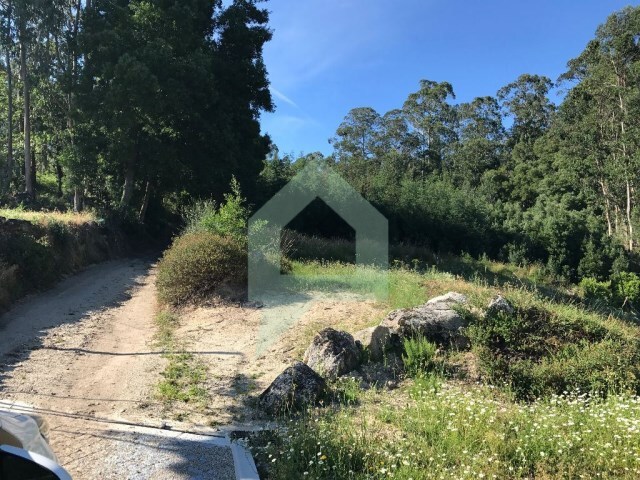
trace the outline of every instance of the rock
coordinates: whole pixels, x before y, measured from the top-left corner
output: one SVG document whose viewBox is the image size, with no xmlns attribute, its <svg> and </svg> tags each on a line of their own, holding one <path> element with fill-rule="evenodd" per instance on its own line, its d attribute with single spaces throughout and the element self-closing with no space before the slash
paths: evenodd
<svg viewBox="0 0 640 480">
<path fill-rule="evenodd" d="M 427 303 L 427 305 L 440 304 L 445 305 L 450 307 L 454 305 L 467 304 L 468 300 L 466 296 L 462 294 L 455 292 L 450 292 L 444 295 L 430 299 Z"/>
<path fill-rule="evenodd" d="M 432 299 L 424 305 L 410 309 L 397 310 L 392 312 L 382 321 L 381 326 L 389 328 L 392 334 L 400 339 L 409 337 L 422 336 L 430 341 L 442 344 L 451 344 L 459 348 L 465 348 L 468 344 L 468 339 L 462 334 L 461 329 L 467 326 L 466 319 L 451 307 L 467 303 L 466 296 L 453 292 L 451 292 L 443 296 Z"/>
<path fill-rule="evenodd" d="M 355 342 L 368 353 L 370 361 L 381 361 L 384 359 L 385 353 L 391 346 L 391 332 L 389 328 L 384 326 L 376 326 L 356 332 L 354 335 Z"/>
<path fill-rule="evenodd" d="M 297 362 L 288 368 L 274 380 L 270 386 L 260 395 L 258 404 L 261 409 L 272 415 L 277 415 L 301 410 L 307 406 L 316 404 L 327 395 L 327 386 L 325 380 L 307 365 L 301 362 Z"/>
<path fill-rule="evenodd" d="M 503 313 L 509 315 L 515 314 L 515 310 L 510 302 L 500 295 L 498 295 L 490 301 L 486 314 L 490 316 L 499 313 Z"/>
<path fill-rule="evenodd" d="M 352 335 L 346 332 L 341 331 L 337 331 L 331 328 L 327 328 L 318 333 L 315 337 L 305 353 L 304 360 L 309 366 L 317 371 L 326 378 L 333 380 L 357 368 L 360 363 L 361 357 L 361 353 Z"/>
</svg>

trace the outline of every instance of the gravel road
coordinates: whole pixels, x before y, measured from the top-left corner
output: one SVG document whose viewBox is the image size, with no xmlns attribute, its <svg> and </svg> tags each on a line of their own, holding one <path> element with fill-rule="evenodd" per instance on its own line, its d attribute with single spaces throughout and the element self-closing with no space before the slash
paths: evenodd
<svg viewBox="0 0 640 480">
<path fill-rule="evenodd" d="M 164 367 L 162 355 L 153 346 L 155 302 L 154 271 L 151 262 L 139 260 L 118 260 L 95 266 L 62 282 L 54 290 L 27 298 L 0 319 L 0 410 L 28 405 L 47 418 L 51 427 L 51 443 L 63 466 L 69 470 L 74 479 L 234 479 L 231 452 L 224 438 L 167 431 L 158 405 L 154 403 L 152 391 Z"/>
</svg>

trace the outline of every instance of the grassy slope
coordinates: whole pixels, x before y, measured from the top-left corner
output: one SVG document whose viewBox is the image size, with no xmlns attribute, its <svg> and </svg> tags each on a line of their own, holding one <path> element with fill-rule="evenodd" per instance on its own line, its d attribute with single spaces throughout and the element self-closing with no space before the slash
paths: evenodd
<svg viewBox="0 0 640 480">
<path fill-rule="evenodd" d="M 7 208 L 0 208 L 0 216 L 8 219 L 28 221 L 35 224 L 46 225 L 55 222 L 68 225 L 82 225 L 96 220 L 95 216 L 89 212 L 78 213 L 68 212 L 61 212 L 31 211 L 18 208 L 9 209 Z"/>
<path fill-rule="evenodd" d="M 395 269 L 390 272 L 391 292 L 385 309 L 418 305 L 432 297 L 452 290 L 467 294 L 473 307 L 482 308 L 499 291 L 520 308 L 514 319 L 493 323 L 474 318 L 472 355 L 485 380 L 483 384 L 442 373 L 446 367 L 405 380 L 396 391 L 349 392 L 356 405 L 312 410 L 305 416 L 283 424 L 281 431 L 255 439 L 257 457 L 269 478 L 581 478 L 638 478 L 640 474 L 640 405 L 637 372 L 640 328 L 622 313 L 594 311 L 565 290 L 552 285 L 542 285 L 535 271 L 461 258 L 440 266 L 457 272 L 457 276 L 415 264 L 417 270 Z M 295 263 L 294 272 L 310 275 L 309 288 L 314 288 L 313 274 L 327 275 L 349 272 L 352 267 L 338 264 Z M 511 358 L 508 350 L 497 353 L 489 348 L 500 334 L 510 339 Z M 463 353 L 450 352 L 438 358 L 444 367 L 455 362 Z M 533 327 L 544 333 L 537 339 L 528 328 Z M 340 327 L 349 329 L 348 319 Z M 497 360 L 507 358 L 506 366 Z"/>
<path fill-rule="evenodd" d="M 17 209 L 0 209 L 0 218 L 23 221 L 0 229 L 0 312 L 8 308 L 14 301 L 27 294 L 37 290 L 49 287 L 63 275 L 76 271 L 90 264 L 105 260 L 121 247 L 118 235 L 113 232 L 105 232 L 95 222 L 94 216 L 89 213 L 80 214 L 51 212 L 37 212 Z"/>
</svg>

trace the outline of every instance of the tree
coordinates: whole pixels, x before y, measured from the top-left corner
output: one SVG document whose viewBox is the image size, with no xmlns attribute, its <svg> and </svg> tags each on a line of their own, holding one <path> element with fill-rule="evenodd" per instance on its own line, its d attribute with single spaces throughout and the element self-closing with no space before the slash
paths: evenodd
<svg viewBox="0 0 640 480">
<path fill-rule="evenodd" d="M 352 160 L 368 160 L 375 156 L 378 150 L 377 144 L 379 140 L 379 135 L 381 127 L 381 120 L 380 116 L 373 108 L 367 107 L 360 107 L 351 110 L 337 129 L 336 137 L 331 140 L 331 144 L 334 146 L 338 160 L 347 163 Z"/>
<path fill-rule="evenodd" d="M 479 97 L 468 103 L 460 104 L 457 109 L 457 141 L 453 146 L 451 166 L 458 181 L 476 187 L 480 184 L 482 176 L 486 171 L 498 168 L 503 162 L 505 133 L 499 103 L 492 97 Z"/>
<path fill-rule="evenodd" d="M 2 34 L 2 39 L 4 51 L 5 68 L 7 84 L 7 158 L 4 171 L 1 179 L 0 190 L 0 195 L 8 193 L 14 167 L 13 142 L 13 108 L 14 104 L 13 99 L 13 76 L 12 61 L 14 41 L 13 24 L 13 4 L 12 0 L 8 0 L 2 7 L 2 17 L 3 21 Z"/>
<path fill-rule="evenodd" d="M 428 80 L 421 80 L 420 88 L 417 92 L 410 94 L 404 104 L 403 109 L 411 126 L 412 131 L 416 136 L 419 142 L 418 153 L 420 163 L 417 168 L 419 175 L 423 177 L 428 173 L 442 171 L 444 161 L 445 149 L 456 139 L 455 125 L 456 117 L 455 108 L 448 103 L 448 99 L 455 99 L 453 88 L 448 82 L 436 82 Z"/>
<path fill-rule="evenodd" d="M 604 24 L 597 29 L 596 37 L 579 57 L 569 62 L 569 70 L 561 79 L 577 83 L 562 108 L 565 114 L 562 126 L 570 141 L 565 143 L 564 149 L 569 158 L 577 159 L 599 188 L 608 234 L 622 234 L 627 250 L 632 251 L 635 245 L 634 230 L 635 192 L 640 164 L 638 141 L 640 130 L 640 88 L 640 9 L 628 7 L 610 16 Z"/>
<path fill-rule="evenodd" d="M 506 114 L 512 117 L 513 123 L 510 133 L 510 140 L 513 146 L 521 141 L 531 145 L 534 141 L 545 133 L 549 127 L 555 107 L 548 98 L 549 91 L 554 85 L 548 77 L 523 73 L 516 81 L 509 84 L 499 90 L 497 96 Z"/>
</svg>

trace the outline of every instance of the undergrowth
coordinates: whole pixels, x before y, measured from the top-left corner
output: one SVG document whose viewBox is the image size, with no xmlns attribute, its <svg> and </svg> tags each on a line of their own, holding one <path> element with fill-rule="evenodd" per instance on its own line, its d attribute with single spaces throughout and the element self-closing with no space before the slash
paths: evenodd
<svg viewBox="0 0 640 480">
<path fill-rule="evenodd" d="M 163 356 L 169 361 L 161 375 L 163 379 L 157 384 L 157 395 L 165 403 L 166 407 L 170 407 L 177 403 L 191 404 L 204 409 L 209 397 L 205 385 L 207 374 L 206 366 L 192 354 L 185 351 L 184 346 L 175 338 L 175 330 L 180 322 L 178 316 L 166 310 L 157 314 L 155 320 L 157 328 L 156 337 L 157 346 L 163 350 Z"/>
<path fill-rule="evenodd" d="M 360 395 L 358 407 L 311 411 L 305 416 L 280 425 L 276 431 L 256 435 L 252 440 L 253 450 L 263 477 L 275 480 L 295 478 L 326 479 L 366 479 L 519 478 L 585 478 L 634 479 L 640 476 L 640 401 L 637 397 L 613 396 L 604 400 L 576 391 L 530 404 L 509 403 L 494 388 L 464 388 L 427 377 L 412 382 L 393 395 L 373 391 Z"/>
</svg>

